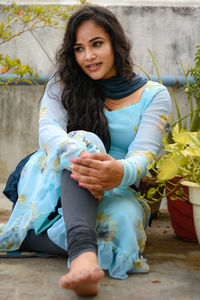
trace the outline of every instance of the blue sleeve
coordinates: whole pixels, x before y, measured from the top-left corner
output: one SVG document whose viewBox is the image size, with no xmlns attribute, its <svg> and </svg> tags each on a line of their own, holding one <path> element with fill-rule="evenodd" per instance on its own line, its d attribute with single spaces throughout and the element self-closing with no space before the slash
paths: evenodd
<svg viewBox="0 0 200 300">
<path fill-rule="evenodd" d="M 87 149 L 86 148 L 85 144 L 80 142 L 73 139 L 68 135 L 66 131 L 67 123 L 67 111 L 64 107 L 61 101 L 61 97 L 62 91 L 58 84 L 53 77 L 48 83 L 45 90 L 41 103 L 39 119 L 39 141 L 40 149 L 48 156 L 54 154 L 58 158 L 57 163 L 59 165 L 58 168 L 62 169 L 67 168 L 70 163 L 71 158 L 79 156 L 82 151 Z"/>
<path fill-rule="evenodd" d="M 126 187 L 139 182 L 140 179 L 146 175 L 148 171 L 148 167 L 156 157 L 162 147 L 162 141 L 164 133 L 168 130 L 169 126 L 169 115 L 171 111 L 171 102 L 169 94 L 165 87 L 156 93 L 151 102 L 147 107 L 144 107 L 144 111 L 142 112 L 142 116 L 136 136 L 134 140 L 130 145 L 125 159 L 119 160 L 122 164 L 124 169 L 124 174 L 121 182 L 120 187 Z"/>
</svg>

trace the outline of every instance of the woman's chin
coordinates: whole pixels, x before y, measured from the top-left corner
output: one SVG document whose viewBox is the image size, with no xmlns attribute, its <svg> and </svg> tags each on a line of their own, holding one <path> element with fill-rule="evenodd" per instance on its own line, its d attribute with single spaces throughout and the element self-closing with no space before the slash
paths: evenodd
<svg viewBox="0 0 200 300">
<path fill-rule="evenodd" d="M 88 75 L 92 80 L 98 80 L 103 79 L 103 75 L 100 74 L 90 73 L 86 75 Z"/>
</svg>

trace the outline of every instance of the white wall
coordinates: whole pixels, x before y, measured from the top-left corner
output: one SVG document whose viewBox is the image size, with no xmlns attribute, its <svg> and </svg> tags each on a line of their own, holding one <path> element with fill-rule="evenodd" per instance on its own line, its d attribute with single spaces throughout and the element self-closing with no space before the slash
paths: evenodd
<svg viewBox="0 0 200 300">
<path fill-rule="evenodd" d="M 152 1 L 150 6 L 108 6 L 114 12 L 121 22 L 128 36 L 132 42 L 133 46 L 132 54 L 134 59 L 134 62 L 142 67 L 150 74 L 155 74 L 155 69 L 153 66 L 152 61 L 147 49 L 150 48 L 154 55 L 162 75 L 182 75 L 179 61 L 181 60 L 185 65 L 192 63 L 195 47 L 200 41 L 200 1 L 198 6 L 188 6 L 186 5 L 177 7 L 173 6 L 160 6 L 163 1 L 159 1 L 160 5 L 151 5 L 156 2 Z M 22 36 L 11 41 L 1 46 L 0 51 L 10 55 L 19 57 L 23 63 L 27 63 L 35 68 L 37 72 L 44 74 L 51 73 L 54 67 L 54 60 L 55 54 L 59 47 L 63 36 L 63 31 L 55 30 L 49 29 L 37 30 L 33 31 L 33 33 L 27 32 Z M 190 4 L 197 1 L 183 1 Z M 173 1 L 173 3 L 180 3 L 180 1 Z"/>
<path fill-rule="evenodd" d="M 179 60 L 182 60 L 185 66 L 192 62 L 196 44 L 200 44 L 200 1 L 122 1 L 123 5 L 116 6 L 117 1 L 95 1 L 101 3 L 113 4 L 109 8 L 114 12 L 121 22 L 126 32 L 133 44 L 133 49 L 132 53 L 134 62 L 141 66 L 150 74 L 156 74 L 152 61 L 147 49 L 150 48 L 154 55 L 160 70 L 161 75 L 182 75 Z M 13 86 L 6 90 L 0 86 L 0 181 L 4 181 L 10 172 L 21 158 L 38 148 L 37 126 L 38 118 L 38 102 L 42 94 L 43 87 L 18 87 Z M 31 33 L 27 33 L 1 47 L 0 51 L 15 57 L 19 57 L 23 63 L 27 63 L 33 66 L 38 73 L 46 74 L 51 73 L 54 67 L 53 62 L 56 51 L 62 40 L 63 32 L 49 29 L 33 31 L 36 38 Z M 186 101 L 182 96 L 182 92 L 179 88 L 177 92 L 177 96 L 181 105 L 184 110 L 184 102 L 187 106 Z M 38 38 L 48 55 L 46 55 L 44 51 L 38 43 Z M 27 3 L 33 3 L 33 1 L 23 0 Z M 0 0 L 0 4 L 8 2 Z M 138 2 L 135 6 L 129 4 Z M 41 0 L 43 4 L 48 2 Z M 21 0 L 15 2 L 22 3 Z M 128 6 L 124 4 L 128 2 Z M 142 2 L 142 6 L 138 4 Z"/>
<path fill-rule="evenodd" d="M 184 6 L 192 6 L 199 5 L 200 1 L 200 0 L 143 0 L 145 1 L 137 0 L 126 0 L 122 1 L 118 0 L 91 0 L 90 3 L 95 4 L 108 6 L 113 5 L 127 6 L 131 5 L 136 6 Z M 78 2 L 75 0 L 15 0 L 16 3 L 21 5 L 36 4 L 42 4 L 40 5 L 49 4 L 75 4 Z M 11 0 L 0 0 L 0 4 L 5 4 L 10 3 L 13 1 Z"/>
</svg>

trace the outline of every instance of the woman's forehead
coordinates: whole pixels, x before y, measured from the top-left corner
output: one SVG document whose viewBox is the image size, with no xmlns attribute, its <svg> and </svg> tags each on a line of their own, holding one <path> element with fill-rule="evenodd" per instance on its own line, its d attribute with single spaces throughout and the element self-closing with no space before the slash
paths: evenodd
<svg viewBox="0 0 200 300">
<path fill-rule="evenodd" d="M 97 24 L 93 21 L 91 20 L 87 20 L 89 21 L 84 21 L 84 22 L 80 24 L 76 31 L 76 43 L 88 42 L 94 38 L 99 37 L 105 38 L 109 38 L 109 36 L 103 27 Z"/>
</svg>

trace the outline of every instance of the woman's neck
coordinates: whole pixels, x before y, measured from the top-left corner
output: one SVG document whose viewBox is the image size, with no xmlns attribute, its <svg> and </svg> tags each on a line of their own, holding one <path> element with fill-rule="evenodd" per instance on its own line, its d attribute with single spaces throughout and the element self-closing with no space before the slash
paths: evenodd
<svg viewBox="0 0 200 300">
<path fill-rule="evenodd" d="M 118 101 L 125 98 L 129 96 L 146 84 L 147 81 L 148 80 L 138 75 L 133 74 L 133 78 L 131 81 L 127 81 L 122 78 L 119 76 L 115 76 L 108 79 L 103 79 L 98 81 L 98 84 L 100 89 L 102 93 L 106 98 L 111 99 Z"/>
<path fill-rule="evenodd" d="M 139 102 L 141 99 L 142 94 L 145 87 L 145 85 L 144 85 L 136 91 L 131 94 L 130 95 L 120 99 L 114 100 L 110 98 L 106 97 L 105 104 L 105 108 L 107 111 L 111 111 L 120 109 L 135 103 Z"/>
</svg>

